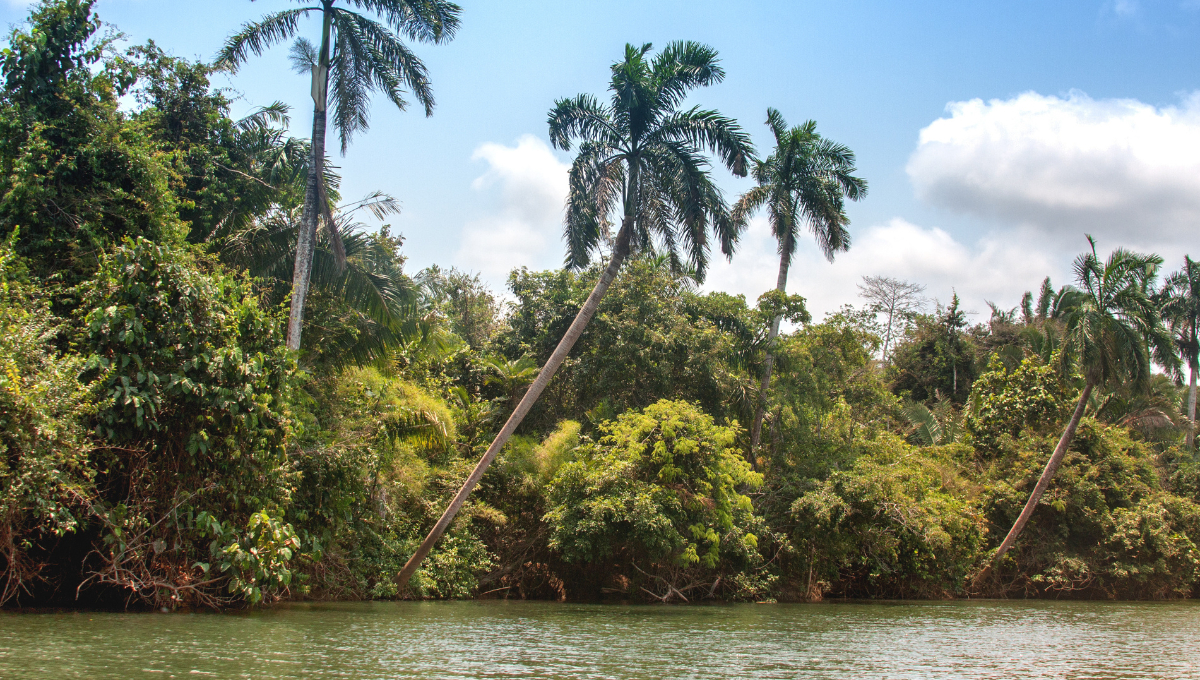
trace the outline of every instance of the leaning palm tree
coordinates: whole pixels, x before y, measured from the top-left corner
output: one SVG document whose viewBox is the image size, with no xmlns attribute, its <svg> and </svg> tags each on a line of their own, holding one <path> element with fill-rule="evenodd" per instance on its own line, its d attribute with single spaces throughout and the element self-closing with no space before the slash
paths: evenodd
<svg viewBox="0 0 1200 680">
<path fill-rule="evenodd" d="M 525 417 L 584 330 L 631 251 L 664 254 L 676 269 L 702 280 L 708 262 L 710 230 L 726 256 L 731 256 L 739 233 L 720 191 L 712 181 L 704 151 L 713 152 L 733 174 L 744 177 L 753 149 L 748 137 L 734 121 L 708 109 L 679 110 L 690 90 L 722 81 L 724 73 L 712 48 L 692 42 L 672 42 L 654 58 L 648 58 L 652 45 L 626 46 L 624 59 L 611 67 L 610 102 L 606 106 L 590 94 L 557 101 L 549 114 L 550 140 L 555 147 L 569 151 L 578 139 L 579 151 L 570 171 L 564 234 L 567 244 L 566 265 L 578 269 L 586 267 L 603 246 L 610 243 L 609 261 L 595 287 L 553 353 L 437 524 L 400 572 L 398 582 L 403 587 L 452 520 L 499 451 Z M 619 214 L 619 227 L 613 236 L 610 218 Z"/>
<path fill-rule="evenodd" d="M 733 218 L 740 227 L 759 208 L 766 205 L 773 233 L 779 243 L 780 261 L 776 290 L 785 292 L 789 267 L 797 246 L 800 227 L 807 226 L 826 258 L 832 261 L 835 253 L 849 249 L 850 237 L 846 227 L 849 222 L 844 209 L 844 199 L 859 200 L 867 194 L 867 181 L 852 175 L 856 170 L 854 153 L 847 147 L 822 138 L 816 131 L 816 122 L 811 120 L 790 129 L 779 112 L 770 107 L 766 123 L 772 129 L 776 142 L 775 151 L 766 159 L 757 162 L 752 174 L 758 185 L 738 199 L 732 211 Z M 751 451 L 759 444 L 765 407 L 774 361 L 771 349 L 779 332 L 782 314 L 773 319 L 769 333 L 759 397 L 751 432 Z"/>
<path fill-rule="evenodd" d="M 1117 248 L 1104 263 L 1096 256 L 1094 239 L 1087 237 L 1092 249 L 1076 258 L 1074 268 L 1080 288 L 1068 288 L 1059 294 L 1058 305 L 1064 330 L 1059 355 L 1061 362 L 1073 362 L 1084 379 L 1084 385 L 1071 418 L 1021 513 L 997 550 L 992 564 L 998 564 L 1023 530 L 1058 469 L 1072 440 L 1093 390 L 1098 386 L 1130 384 L 1144 386 L 1150 380 L 1152 359 L 1169 367 L 1174 363 L 1170 337 L 1161 323 L 1158 307 L 1152 298 L 1152 287 L 1162 261 L 1158 255 L 1143 255 Z"/>
<path fill-rule="evenodd" d="M 1196 425 L 1197 373 L 1200 366 L 1200 264 L 1185 256 L 1184 268 L 1168 277 L 1161 292 L 1162 314 L 1172 333 L 1176 348 L 1189 370 L 1188 412 L 1189 426 L 1186 441 L 1188 448 L 1194 447 Z"/>
<path fill-rule="evenodd" d="M 426 115 L 432 115 L 434 100 L 426 68 L 396 34 L 422 42 L 440 43 L 452 38 L 459 24 L 460 6 L 444 0 L 339 0 L 298 1 L 307 6 L 266 15 L 260 21 L 248 23 L 228 39 L 217 60 L 218 65 L 233 72 L 252 55 L 260 55 L 272 45 L 292 39 L 299 30 L 299 20 L 315 12 L 323 18 L 319 48 L 302 37 L 293 44 L 292 59 L 297 68 L 311 73 L 311 92 L 314 102 L 311 152 L 293 276 L 287 343 L 290 349 L 299 350 L 304 306 L 310 282 L 318 221 L 325 221 L 328 235 L 339 255 L 338 234 L 323 178 L 328 103 L 332 103 L 343 155 L 354 133 L 368 129 L 370 95 L 379 90 L 402 111 L 406 108 L 405 89 L 424 107 Z M 345 6 L 373 13 L 380 21 Z"/>
</svg>

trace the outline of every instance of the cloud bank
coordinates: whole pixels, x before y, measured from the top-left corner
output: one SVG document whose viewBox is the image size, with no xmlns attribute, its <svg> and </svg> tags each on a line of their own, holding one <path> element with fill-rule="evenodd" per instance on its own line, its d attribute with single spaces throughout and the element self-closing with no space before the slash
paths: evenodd
<svg viewBox="0 0 1200 680">
<path fill-rule="evenodd" d="M 1200 92 L 1173 106 L 1157 107 L 1130 99 L 1097 100 L 1077 91 L 1061 97 L 1027 93 L 1006 100 L 951 102 L 945 116 L 924 127 L 906 169 L 918 197 L 929 204 L 991 222 L 986 231 L 967 231 L 948 220 L 944 228 L 915 224 L 900 217 L 854 230 L 854 246 L 830 264 L 805 240 L 792 264 L 788 290 L 805 296 L 816 318 L 845 304 L 859 304 L 857 285 L 864 275 L 887 275 L 925 284 L 928 296 L 945 302 L 956 291 L 967 308 L 986 318 L 988 300 L 1009 308 L 1049 274 L 1057 285 L 1067 283 L 1070 261 L 1085 248 L 1084 233 L 1095 235 L 1104 254 L 1121 245 L 1164 255 L 1167 271 L 1176 269 L 1200 226 Z M 555 267 L 561 263 L 561 217 L 567 189 L 567 165 L 536 137 L 524 136 L 514 145 L 483 144 L 473 156 L 489 165 L 472 188 L 486 195 L 487 213 L 467 223 L 458 260 L 498 284 L 514 266 Z M 765 219 L 754 219 L 731 264 L 715 257 L 704 289 L 744 294 L 750 302 L 774 286 L 779 259 Z"/>
<path fill-rule="evenodd" d="M 1022 293 L 1037 286 L 1043 277 L 1057 269 L 1051 257 L 1026 248 L 1013 240 L 985 237 L 974 244 L 961 243 L 943 229 L 922 227 L 899 218 L 856 232 L 854 246 L 830 264 L 812 243 L 802 242 L 789 270 L 788 292 L 803 295 L 816 320 L 846 304 L 862 305 L 856 286 L 865 275 L 885 275 L 927 285 L 926 295 L 946 303 L 956 291 L 967 310 L 979 313 L 978 321 L 988 318 L 987 300 L 1005 307 L 1016 306 Z M 703 289 L 743 294 L 752 305 L 760 294 L 774 287 L 780 260 L 765 217 L 753 220 L 731 264 L 722 259 L 715 262 Z"/>
<path fill-rule="evenodd" d="M 561 265 L 560 237 L 563 211 L 568 187 L 568 165 L 560 161 L 546 144 L 532 135 L 522 135 L 513 146 L 485 142 L 475 150 L 472 159 L 485 161 L 489 168 L 471 184 L 473 190 L 484 195 L 484 214 L 467 222 L 463 229 L 460 247 L 455 259 L 463 268 L 479 272 L 496 286 L 501 287 L 511 269 L 518 267 L 547 268 Z"/>
<path fill-rule="evenodd" d="M 1120 244 L 1147 249 L 1169 249 L 1191 239 L 1200 220 L 1200 94 L 1194 94 L 1177 106 L 1159 108 L 1131 99 L 1095 100 L 1077 91 L 1063 98 L 1029 93 L 1005 100 L 953 102 L 947 106 L 949 114 L 921 130 L 918 145 L 906 168 L 919 199 L 961 213 L 993 219 L 1011 227 L 1022 227 L 1076 247 L 1084 232 L 1095 234 L 1104 246 Z"/>
</svg>

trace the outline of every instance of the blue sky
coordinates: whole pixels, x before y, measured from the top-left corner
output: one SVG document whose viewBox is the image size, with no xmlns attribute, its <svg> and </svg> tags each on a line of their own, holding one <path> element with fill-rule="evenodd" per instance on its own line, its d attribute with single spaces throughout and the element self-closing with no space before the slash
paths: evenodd
<svg viewBox="0 0 1200 680">
<path fill-rule="evenodd" d="M 375 104 L 371 131 L 357 138 L 341 164 L 347 199 L 378 189 L 400 198 L 405 211 L 389 221 L 405 235 L 410 271 L 434 262 L 480 272 L 499 290 L 512 266 L 551 267 L 561 262 L 560 218 L 569 155 L 548 150 L 544 117 L 555 99 L 583 92 L 603 94 L 609 66 L 627 43 L 699 40 L 719 49 L 727 81 L 695 93 L 693 102 L 737 118 L 767 153 L 766 107 L 775 106 L 792 123 L 815 118 L 822 133 L 855 149 L 871 194 L 850 209 L 854 246 L 830 265 L 805 243 L 789 282 L 790 290 L 806 296 L 817 314 L 855 300 L 855 284 L 863 274 L 888 274 L 927 284 L 929 295 L 945 301 L 955 289 L 983 319 L 988 299 L 1009 307 L 1047 273 L 1066 283 L 1071 258 L 1084 247 L 1083 232 L 1096 233 L 1102 250 L 1121 245 L 1159 251 L 1173 269 L 1195 240 L 1200 219 L 1200 70 L 1200 0 L 1095 0 L 1087 2 L 874 2 L 850 0 L 811 2 L 570 2 L 462 0 L 463 26 L 455 40 L 442 46 L 414 46 L 430 68 L 439 107 L 432 118 Z M 286 0 L 98 0 L 97 13 L 139 43 L 151 38 L 178 56 L 210 59 L 240 23 L 295 4 Z M 282 46 L 221 83 L 239 92 L 238 114 L 279 99 L 293 105 L 293 134 L 306 137 L 311 114 L 307 77 L 290 72 Z M 706 287 L 756 296 L 774 283 L 777 261 L 763 220 L 757 221 L 732 263 L 715 265 Z M 0 0 L 0 23 L 20 24 L 27 2 Z M 750 184 L 721 174 L 719 181 L 731 198 Z M 314 20 L 302 29 L 310 37 L 320 28 Z"/>
</svg>

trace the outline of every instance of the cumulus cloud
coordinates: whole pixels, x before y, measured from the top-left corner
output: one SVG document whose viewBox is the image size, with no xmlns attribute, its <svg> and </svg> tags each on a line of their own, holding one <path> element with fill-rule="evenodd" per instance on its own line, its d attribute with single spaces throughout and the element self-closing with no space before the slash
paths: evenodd
<svg viewBox="0 0 1200 680">
<path fill-rule="evenodd" d="M 855 235 L 854 246 L 829 264 L 814 245 L 803 241 L 790 267 L 788 291 L 805 296 L 810 310 L 816 320 L 846 304 L 862 305 L 856 286 L 864 275 L 890 276 L 926 285 L 926 295 L 946 303 L 956 291 L 966 309 L 980 313 L 979 321 L 987 318 L 989 300 L 1003 307 L 1015 307 L 1024 291 L 1035 289 L 1045 275 L 1061 275 L 1062 263 L 1053 259 L 1045 249 L 1028 247 L 1028 241 L 987 236 L 972 245 L 961 242 L 942 229 L 918 226 L 897 217 L 885 223 L 874 225 Z M 732 262 L 715 262 L 704 288 L 744 294 L 752 305 L 759 295 L 775 286 L 779 258 L 765 218 L 753 220 Z"/>
<path fill-rule="evenodd" d="M 1191 239 L 1200 220 L 1200 92 L 1187 98 L 1178 105 L 1160 108 L 1131 99 L 1095 100 L 1078 91 L 1061 98 L 1029 92 L 1007 100 L 952 102 L 947 108 L 949 114 L 921 130 L 918 145 L 906 168 L 919 198 L 954 211 L 995 219 L 1009 226 L 1021 226 L 1074 245 L 1084 232 L 1092 233 L 1108 244 L 1169 250 Z"/>
<path fill-rule="evenodd" d="M 524 135 L 512 146 L 487 142 L 476 149 L 472 158 L 486 162 L 488 169 L 472 182 L 472 189 L 485 195 L 485 214 L 468 221 L 464 228 L 456 262 L 470 270 L 481 272 L 485 278 L 498 285 L 513 268 L 523 266 L 534 268 L 554 267 L 561 265 L 561 248 L 559 242 L 563 209 L 567 192 L 569 166 L 558 159 L 544 142 L 531 135 Z"/>
</svg>

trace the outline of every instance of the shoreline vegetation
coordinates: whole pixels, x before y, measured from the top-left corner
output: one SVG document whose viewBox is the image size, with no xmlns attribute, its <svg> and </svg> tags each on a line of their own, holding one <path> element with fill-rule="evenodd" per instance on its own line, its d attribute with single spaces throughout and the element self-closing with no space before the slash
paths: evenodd
<svg viewBox="0 0 1200 680">
<path fill-rule="evenodd" d="M 297 6 L 236 30 L 215 65 L 178 59 L 152 43 L 128 48 L 94 16 L 91 0 L 40 0 L 0 55 L 0 604 L 5 608 L 229 609 L 296 600 L 507 598 L 661 603 L 980 598 L 1181 599 L 1200 589 L 1200 467 L 1194 443 L 1200 268 L 1188 258 L 1172 273 L 1158 257 L 1087 242 L 1067 286 L 1044 280 L 1011 308 L 994 304 L 987 322 L 970 323 L 958 300 L 928 301 L 919 282 L 867 276 L 858 304 L 814 320 L 800 291 L 786 290 L 791 254 L 809 236 L 831 261 L 853 245 L 844 202 L 868 196 L 851 150 L 768 111 L 772 148 L 756 150 L 739 122 L 682 101 L 726 77 L 714 48 L 690 42 L 628 47 L 613 64 L 608 95 L 582 94 L 555 102 L 547 118 L 552 144 L 575 155 L 564 222 L 565 268 L 511 271 L 504 298 L 467 271 L 405 268 L 404 238 L 382 223 L 400 207 L 388 193 L 345 197 L 325 151 L 326 108 L 343 150 L 365 127 L 372 94 L 402 109 L 409 96 L 433 114 L 432 78 L 412 49 L 451 49 L 461 10 L 442 0 L 317 1 L 311 18 Z M 272 103 L 239 120 L 211 77 L 271 48 L 290 46 L 297 69 L 313 78 L 314 138 L 292 137 L 289 107 Z M 738 239 L 753 214 L 767 216 L 781 249 L 779 285 L 756 299 L 699 289 L 713 248 L 736 262 Z M 755 188 L 729 201 L 714 184 L 718 171 L 752 178 Z M 319 45 L 299 34 L 320 25 Z"/>
</svg>

